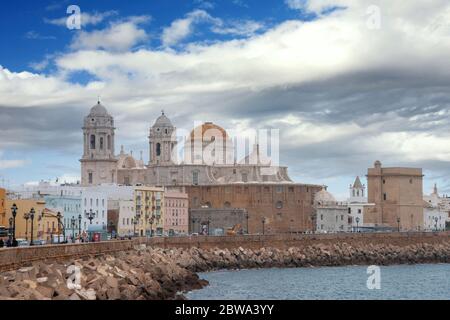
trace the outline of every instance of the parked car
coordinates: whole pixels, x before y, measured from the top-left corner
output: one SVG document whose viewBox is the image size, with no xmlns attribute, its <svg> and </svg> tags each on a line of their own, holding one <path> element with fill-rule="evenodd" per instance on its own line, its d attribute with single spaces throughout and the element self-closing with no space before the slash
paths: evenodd
<svg viewBox="0 0 450 320">
<path fill-rule="evenodd" d="M 18 243 L 18 247 L 25 247 L 29 246 L 29 242 L 25 239 L 16 239 L 17 243 Z"/>
<path fill-rule="evenodd" d="M 42 240 L 38 239 L 39 240 L 33 240 L 33 245 L 38 245 L 38 246 L 42 245 L 46 245 L 47 243 L 47 241 L 46 240 Z"/>
</svg>

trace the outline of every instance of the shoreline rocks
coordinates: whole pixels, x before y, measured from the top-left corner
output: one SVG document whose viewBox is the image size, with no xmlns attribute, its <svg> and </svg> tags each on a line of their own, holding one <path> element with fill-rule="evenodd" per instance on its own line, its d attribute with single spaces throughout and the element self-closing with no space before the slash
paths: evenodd
<svg viewBox="0 0 450 320">
<path fill-rule="evenodd" d="M 424 243 L 401 246 L 378 244 L 368 244 L 350 245 L 344 242 L 331 245 L 320 244 L 301 247 L 294 247 L 284 250 L 273 248 L 262 248 L 255 250 L 241 247 L 234 249 L 201 249 L 197 248 L 183 249 L 174 248 L 170 249 L 137 247 L 133 250 L 104 255 L 88 257 L 60 263 L 53 261 L 41 261 L 30 264 L 17 270 L 0 273 L 0 300 L 151 300 L 184 299 L 183 292 L 200 289 L 208 285 L 207 281 L 200 279 L 196 273 L 225 269 L 283 268 L 358 265 L 379 265 L 433 263 L 450 263 L 450 240 L 432 244 Z"/>
</svg>

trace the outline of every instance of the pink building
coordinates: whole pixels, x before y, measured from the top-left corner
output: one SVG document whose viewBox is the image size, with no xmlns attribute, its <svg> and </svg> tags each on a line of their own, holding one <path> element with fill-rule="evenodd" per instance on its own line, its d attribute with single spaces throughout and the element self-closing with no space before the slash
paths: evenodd
<svg viewBox="0 0 450 320">
<path fill-rule="evenodd" d="M 171 235 L 174 234 L 187 234 L 189 230 L 189 208 L 188 195 L 183 188 L 168 188 L 165 192 L 164 199 L 165 203 L 164 226 L 164 233 Z"/>
</svg>

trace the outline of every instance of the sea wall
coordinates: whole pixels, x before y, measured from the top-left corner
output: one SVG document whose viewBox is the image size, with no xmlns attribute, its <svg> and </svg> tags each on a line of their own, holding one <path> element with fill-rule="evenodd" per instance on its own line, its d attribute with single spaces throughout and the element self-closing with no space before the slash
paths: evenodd
<svg viewBox="0 0 450 320">
<path fill-rule="evenodd" d="M 301 248 L 320 244 L 324 245 L 340 243 L 344 242 L 349 245 L 370 244 L 380 244 L 402 246 L 424 243 L 434 244 L 450 240 L 450 232 L 441 232 L 437 233 L 396 233 L 344 234 L 292 235 L 285 234 L 277 235 L 257 235 L 226 237 L 205 237 L 201 236 L 187 237 L 177 237 L 169 238 L 165 237 L 145 238 L 139 238 L 131 240 L 81 244 L 72 244 L 0 249 L 0 271 L 16 269 L 28 263 L 45 260 L 64 261 L 70 259 L 76 259 L 93 255 L 110 254 L 123 251 L 131 250 L 137 245 L 144 244 L 149 247 L 158 248 L 185 248 L 213 249 L 215 248 L 232 250 L 238 248 L 242 248 L 255 250 L 266 247 L 285 249 L 292 247 Z"/>
<path fill-rule="evenodd" d="M 329 266 L 359 265 L 415 264 L 420 263 L 450 263 L 450 238 L 437 236 L 410 243 L 375 243 L 338 241 L 331 243 L 304 244 L 287 248 L 261 247 L 256 249 L 240 247 L 232 248 L 163 248 L 156 246 L 150 247 L 145 244 L 135 245 L 133 249 L 85 256 L 81 258 L 58 261 L 51 259 L 29 262 L 25 267 L 0 273 L 0 299 L 66 300 L 117 300 L 183 299 L 182 292 L 201 288 L 208 284 L 197 276 L 195 272 L 223 269 Z M 67 269 L 71 266 L 79 267 L 78 288 L 68 288 L 67 280 L 74 276 L 73 270 Z"/>
</svg>

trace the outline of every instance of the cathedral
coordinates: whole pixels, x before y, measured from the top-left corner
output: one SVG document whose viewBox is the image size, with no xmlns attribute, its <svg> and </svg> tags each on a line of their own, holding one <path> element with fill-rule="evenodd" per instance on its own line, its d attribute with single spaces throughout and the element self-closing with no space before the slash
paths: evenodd
<svg viewBox="0 0 450 320">
<path fill-rule="evenodd" d="M 249 229 L 251 233 L 261 232 L 264 224 L 267 233 L 294 232 L 313 231 L 312 210 L 314 195 L 322 186 L 293 183 L 288 174 L 287 168 L 272 164 L 271 159 L 262 152 L 258 143 L 253 146 L 253 150 L 241 159 L 237 159 L 233 140 L 224 129 L 214 123 L 208 122 L 194 128 L 188 136 L 181 139 L 177 136 L 177 129 L 163 111 L 150 129 L 148 139 L 149 147 L 148 151 L 149 162 L 144 164 L 142 152 L 138 160 L 131 154 L 126 154 L 122 146 L 119 154 L 115 154 L 115 126 L 114 119 L 99 101 L 84 119 L 83 134 L 84 148 L 81 163 L 82 185 L 87 186 L 106 184 L 133 185 L 145 185 L 171 187 L 184 187 L 189 196 L 189 208 L 209 207 L 214 208 L 242 208 L 247 210 Z"/>
</svg>

